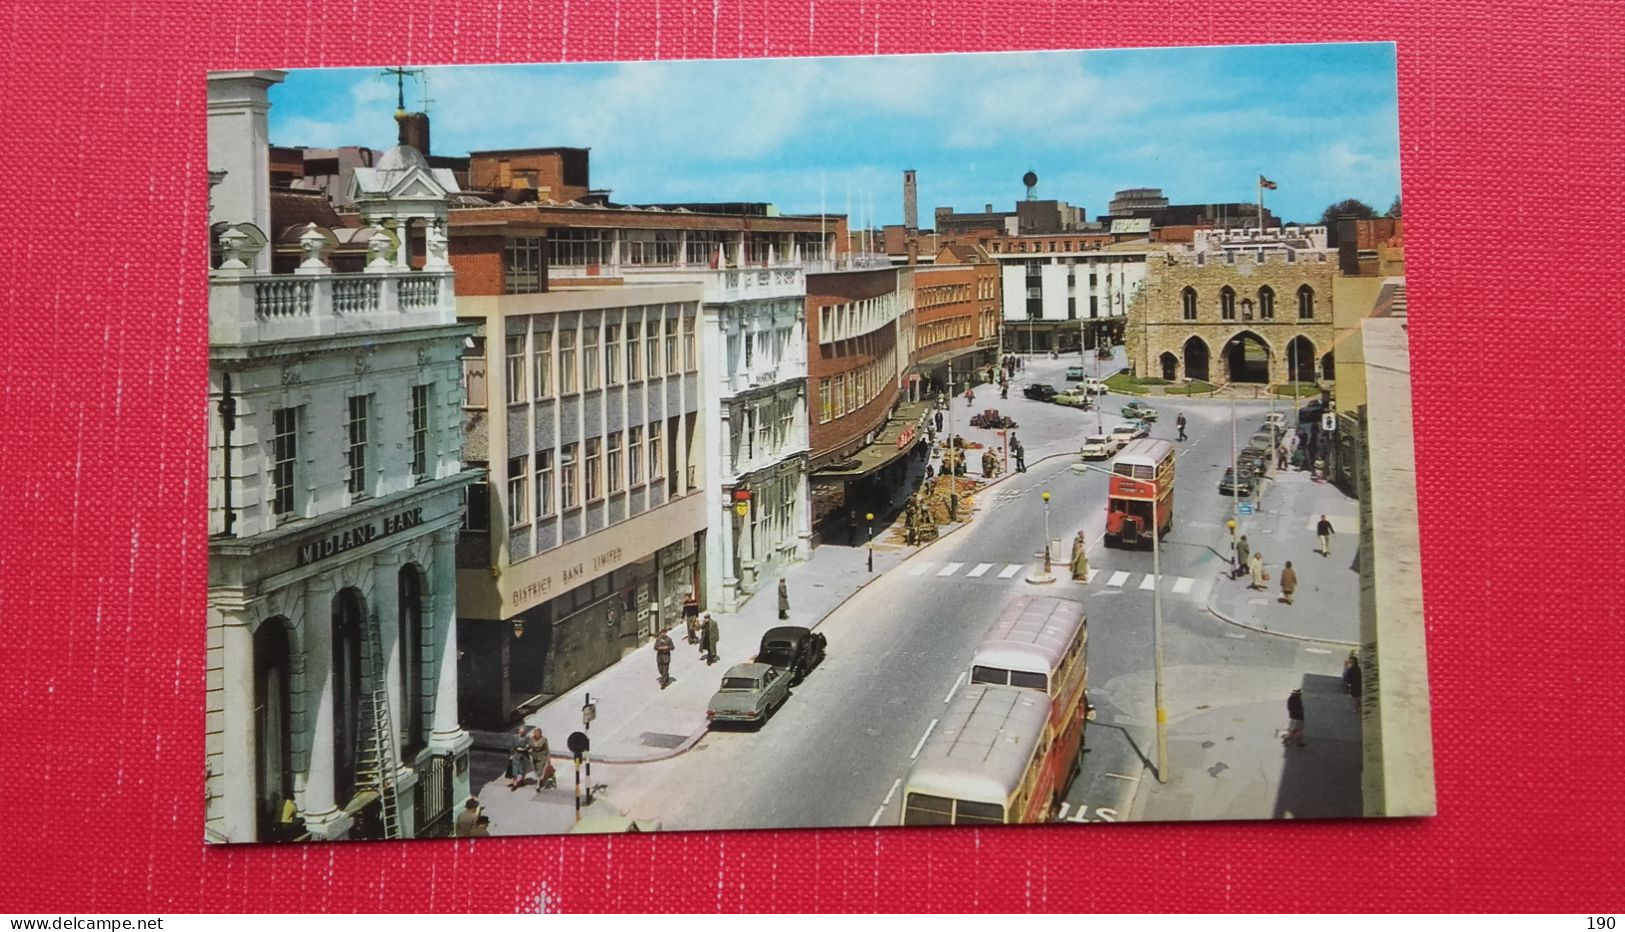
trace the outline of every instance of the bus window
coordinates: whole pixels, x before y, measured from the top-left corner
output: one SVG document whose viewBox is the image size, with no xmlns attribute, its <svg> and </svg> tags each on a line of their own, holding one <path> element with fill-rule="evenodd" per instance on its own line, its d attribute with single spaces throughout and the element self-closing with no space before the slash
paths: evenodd
<svg viewBox="0 0 1625 932">
<path fill-rule="evenodd" d="M 996 803 L 989 803 L 960 800 L 957 804 L 956 824 L 979 823 L 1003 823 L 1005 819 L 1003 806 Z"/>
<path fill-rule="evenodd" d="M 977 665 L 972 667 L 971 682 L 976 684 L 1010 685 L 1011 672 L 1004 669 Z"/>
<path fill-rule="evenodd" d="M 952 811 L 953 801 L 947 798 L 923 794 L 909 793 L 906 798 L 903 825 L 943 825 L 952 824 Z"/>
<path fill-rule="evenodd" d="M 1046 674 L 1020 671 L 1010 671 L 1008 685 L 1018 687 L 1038 690 L 1047 693 L 1048 687 L 1048 678 Z"/>
</svg>

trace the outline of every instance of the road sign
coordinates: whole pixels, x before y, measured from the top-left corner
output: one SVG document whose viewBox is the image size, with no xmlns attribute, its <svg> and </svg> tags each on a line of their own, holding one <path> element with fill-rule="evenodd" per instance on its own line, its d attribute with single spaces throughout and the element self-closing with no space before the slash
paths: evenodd
<svg viewBox="0 0 1625 932">
<path fill-rule="evenodd" d="M 1242 502 L 1238 504 L 1238 511 L 1240 515 L 1247 516 L 1253 514 L 1254 509 L 1252 503 L 1248 502 Z"/>
<path fill-rule="evenodd" d="M 1329 412 L 1322 415 L 1321 426 L 1322 430 L 1330 432 L 1335 431 L 1336 427 L 1336 414 Z"/>
<path fill-rule="evenodd" d="M 578 761 L 590 748 L 590 740 L 585 733 L 578 731 L 570 734 L 567 738 L 567 746 Z"/>
</svg>

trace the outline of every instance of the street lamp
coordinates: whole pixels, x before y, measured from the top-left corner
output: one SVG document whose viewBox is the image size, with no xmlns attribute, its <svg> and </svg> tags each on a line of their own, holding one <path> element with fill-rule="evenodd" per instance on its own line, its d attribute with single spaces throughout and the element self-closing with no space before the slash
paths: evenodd
<svg viewBox="0 0 1625 932">
<path fill-rule="evenodd" d="M 873 530 L 872 523 L 874 519 L 874 513 L 866 513 L 866 519 L 868 526 L 867 537 L 868 535 L 868 571 L 873 573 Z"/>
<path fill-rule="evenodd" d="M 1043 553 L 1043 571 L 1027 576 L 1027 582 L 1035 584 L 1049 584 L 1054 582 L 1055 578 L 1052 572 L 1052 551 L 1050 535 L 1050 492 L 1044 491 L 1041 496 L 1044 503 L 1045 525 L 1045 531 Z"/>
<path fill-rule="evenodd" d="M 1160 783 L 1168 782 L 1166 731 L 1167 716 L 1164 704 L 1163 681 L 1162 617 L 1160 594 L 1160 527 L 1158 519 L 1158 481 L 1153 480 L 1134 480 L 1148 484 L 1151 488 L 1151 530 L 1153 561 L 1152 579 L 1153 583 L 1154 703 L 1156 727 L 1157 757 L 1157 778 Z M 1097 471 L 1110 476 L 1115 474 L 1103 467 L 1085 463 L 1074 463 L 1071 468 L 1076 472 Z"/>
</svg>

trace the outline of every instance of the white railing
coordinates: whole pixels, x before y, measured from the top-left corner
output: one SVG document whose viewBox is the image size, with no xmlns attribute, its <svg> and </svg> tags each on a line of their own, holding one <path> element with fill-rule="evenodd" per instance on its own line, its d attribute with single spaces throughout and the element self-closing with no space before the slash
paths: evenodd
<svg viewBox="0 0 1625 932">
<path fill-rule="evenodd" d="M 218 271 L 211 274 L 210 307 L 210 341 L 215 344 L 246 343 L 336 335 L 344 333 L 449 324 L 455 321 L 452 271 L 414 272 L 394 271 L 348 274 L 261 274 Z"/>
</svg>

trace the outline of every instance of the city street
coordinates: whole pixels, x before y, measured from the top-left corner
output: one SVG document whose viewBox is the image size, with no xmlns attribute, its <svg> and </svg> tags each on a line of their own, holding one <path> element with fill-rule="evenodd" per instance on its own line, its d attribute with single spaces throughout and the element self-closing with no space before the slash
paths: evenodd
<svg viewBox="0 0 1625 932">
<path fill-rule="evenodd" d="M 974 408 L 956 398 L 955 429 L 971 440 L 998 445 L 996 432 L 964 428 L 969 412 L 993 406 L 1017 419 L 1029 471 L 1004 477 L 977 496 L 975 517 L 924 548 L 881 545 L 872 576 L 865 569 L 862 549 L 825 545 L 808 564 L 788 570 L 796 623 L 816 624 L 829 640 L 829 655 L 772 718 L 755 731 L 706 731 L 703 706 L 727 665 L 750 657 L 760 632 L 773 623 L 771 590 L 722 621 L 724 662 L 707 668 L 680 642 L 671 689 L 659 691 L 647 647 L 531 717 L 545 727 L 558 757 L 559 790 L 509 792 L 497 778 L 480 792 L 497 834 L 567 831 L 573 820 L 572 768 L 563 754 L 564 736 L 579 724 L 580 695 L 589 691 L 602 706 L 594 736 L 596 807 L 661 822 L 664 830 L 896 824 L 900 817 L 900 783 L 947 703 L 964 683 L 970 658 L 988 625 L 1011 597 L 1039 594 L 1081 599 L 1089 621 L 1089 698 L 1098 713 L 1087 729 L 1088 756 L 1063 810 L 1068 821 L 1359 816 L 1359 722 L 1339 684 L 1343 658 L 1358 637 L 1357 502 L 1301 472 L 1288 472 L 1263 483 L 1260 511 L 1239 521 L 1278 586 L 1280 568 L 1290 558 L 1301 577 L 1295 606 L 1229 578 L 1231 498 L 1216 491 L 1230 457 L 1232 409 L 1241 445 L 1262 422 L 1271 402 L 1147 397 L 1160 414 L 1151 436 L 1173 440 L 1177 413 L 1188 416 L 1187 441 L 1178 445 L 1173 529 L 1160 545 L 1161 581 L 1152 579 L 1152 552 L 1103 546 L 1107 476 L 1073 469 L 1083 435 L 1123 422 L 1117 411 L 1131 396 L 1106 395 L 1099 415 L 1021 398 L 1019 388 L 1036 381 L 1060 386 L 1072 358 L 1030 358 L 1004 401 L 992 386 L 979 386 Z M 1153 695 L 1152 590 L 1161 592 L 1169 765 L 1166 784 L 1157 782 Z M 1295 687 L 1306 693 L 1307 748 L 1282 746 L 1286 696 Z M 1026 577 L 1042 566 L 1046 491 L 1050 492 L 1049 532 L 1058 542 L 1054 585 L 1034 585 Z M 1064 564 L 1079 529 L 1091 544 L 1088 585 L 1072 582 Z M 1330 558 L 1315 554 L 1314 523 L 1324 512 L 1337 529 Z M 1274 402 L 1291 417 L 1290 400 Z"/>
</svg>

